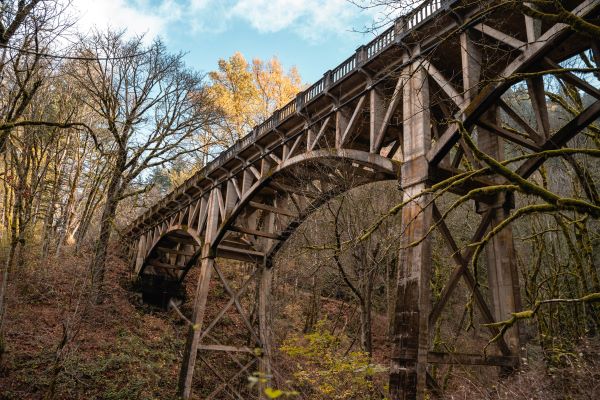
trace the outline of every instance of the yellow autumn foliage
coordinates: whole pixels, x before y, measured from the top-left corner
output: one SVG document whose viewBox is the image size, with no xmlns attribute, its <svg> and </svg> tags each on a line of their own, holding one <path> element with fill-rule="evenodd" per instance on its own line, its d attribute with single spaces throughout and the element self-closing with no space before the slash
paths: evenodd
<svg viewBox="0 0 600 400">
<path fill-rule="evenodd" d="M 341 400 L 345 399 L 366 400 L 383 399 L 374 384 L 374 376 L 388 371 L 385 367 L 372 363 L 368 353 L 360 351 L 348 351 L 351 346 L 349 338 L 341 333 L 334 334 L 326 327 L 326 321 L 319 321 L 314 332 L 289 338 L 284 343 L 280 350 L 288 356 L 295 364 L 294 378 L 299 386 L 306 392 L 312 392 L 315 397 L 322 400 Z"/>
<path fill-rule="evenodd" d="M 241 53 L 237 52 L 227 60 L 221 58 L 218 63 L 218 70 L 211 72 L 209 76 L 212 82 L 208 90 L 209 95 L 212 101 L 219 109 L 222 117 L 213 129 L 211 135 L 216 144 L 224 148 L 229 146 L 246 134 L 256 125 L 267 119 L 273 112 L 287 103 L 300 91 L 302 85 L 300 76 L 295 66 L 285 71 L 279 60 L 275 57 L 265 61 L 255 58 L 250 64 Z"/>
</svg>

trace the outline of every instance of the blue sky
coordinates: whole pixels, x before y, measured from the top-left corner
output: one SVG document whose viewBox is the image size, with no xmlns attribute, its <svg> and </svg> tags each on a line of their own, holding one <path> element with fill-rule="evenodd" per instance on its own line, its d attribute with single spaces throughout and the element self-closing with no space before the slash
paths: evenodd
<svg viewBox="0 0 600 400">
<path fill-rule="evenodd" d="M 258 57 L 264 59 L 277 56 L 286 68 L 295 65 L 306 83 L 317 81 L 326 70 L 334 67 L 350 55 L 360 45 L 367 42 L 373 37 L 373 33 L 359 33 L 375 19 L 381 17 L 381 9 L 364 10 L 345 0 L 73 0 L 72 13 L 78 20 L 78 28 L 85 32 L 95 27 L 104 28 L 127 29 L 130 34 L 146 34 L 148 38 L 161 37 L 171 51 L 182 51 L 187 53 L 186 60 L 191 67 L 206 72 L 215 69 L 219 58 L 227 58 L 236 51 L 242 52 L 247 58 Z"/>
</svg>

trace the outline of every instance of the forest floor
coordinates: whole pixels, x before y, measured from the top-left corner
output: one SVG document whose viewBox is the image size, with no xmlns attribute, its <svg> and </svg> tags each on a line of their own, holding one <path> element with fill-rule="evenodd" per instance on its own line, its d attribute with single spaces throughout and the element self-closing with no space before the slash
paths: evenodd
<svg viewBox="0 0 600 400">
<path fill-rule="evenodd" d="M 175 312 L 164 312 L 140 304 L 139 297 L 129 289 L 130 278 L 126 264 L 114 255 L 110 256 L 107 264 L 106 299 L 101 306 L 87 307 L 85 300 L 89 253 L 78 256 L 68 255 L 50 261 L 45 265 L 26 265 L 10 287 L 8 310 L 5 326 L 5 350 L 0 359 L 0 400 L 18 399 L 173 399 L 185 339 L 186 325 Z M 451 374 L 452 380 L 445 398 L 450 399 L 562 400 L 600 399 L 600 343 L 586 340 L 576 352 L 565 354 L 562 368 L 550 369 L 543 367 L 541 355 L 533 347 L 523 370 L 492 385 L 482 385 L 475 373 L 457 368 Z M 189 300 L 183 311 L 189 313 Z"/>
<path fill-rule="evenodd" d="M 185 326 L 174 314 L 157 311 L 136 305 L 135 294 L 125 289 L 128 285 L 127 266 L 118 257 L 110 256 L 107 264 L 106 297 L 104 304 L 88 309 L 83 296 L 86 290 L 88 254 L 77 257 L 68 255 L 37 269 L 40 273 L 34 273 L 27 267 L 12 284 L 6 323 L 6 350 L 1 359 L 0 372 L 0 399 L 169 399 L 174 397 L 180 358 L 184 343 Z"/>
</svg>

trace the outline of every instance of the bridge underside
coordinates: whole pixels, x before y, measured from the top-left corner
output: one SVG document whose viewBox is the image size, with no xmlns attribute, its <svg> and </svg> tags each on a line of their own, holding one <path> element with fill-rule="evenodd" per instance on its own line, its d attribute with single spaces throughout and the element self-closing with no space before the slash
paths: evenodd
<svg viewBox="0 0 600 400">
<path fill-rule="evenodd" d="M 527 181 L 547 159 L 540 152 L 561 148 L 600 117 L 600 90 L 581 74 L 560 68 L 583 51 L 600 61 L 600 44 L 586 35 L 572 31 L 564 24 L 551 24 L 522 15 L 514 9 L 486 7 L 492 2 L 429 1 L 414 13 L 402 19 L 304 92 L 137 220 L 128 233 L 133 270 L 155 288 L 165 282 L 161 303 L 168 301 L 169 291 L 184 279 L 191 268 L 200 267 L 192 321 L 180 381 L 180 392 L 186 399 L 190 396 L 196 358 L 207 352 L 245 352 L 239 347 L 203 343 L 214 323 L 204 320 L 211 278 L 214 272 L 232 298 L 227 307 L 240 308 L 237 295 L 215 262 L 216 256 L 258 265 L 251 275 L 256 282 L 258 322 L 244 321 L 253 345 L 263 350 L 239 366 L 242 376 L 256 366 L 264 373 L 269 373 L 268 303 L 272 257 L 302 221 L 328 199 L 363 184 L 384 180 L 399 180 L 405 203 L 402 209 L 402 244 L 419 243 L 401 250 L 390 379 L 391 399 L 423 398 L 427 388 L 434 392 L 437 386 L 428 372 L 432 363 L 454 363 L 514 367 L 518 361 L 519 333 L 516 327 L 495 343 L 494 355 L 432 352 L 430 334 L 460 281 L 472 292 L 475 304 L 485 324 L 503 320 L 520 309 L 519 284 L 514 260 L 512 230 L 506 227 L 485 246 L 489 293 L 482 293 L 469 266 L 477 242 L 511 214 L 512 195 L 489 189 L 507 182 L 506 176 L 488 171 L 474 172 L 485 165 L 479 150 L 499 161 L 518 155 L 524 159 L 506 165 L 512 175 Z M 460 244 L 444 221 L 440 196 L 449 191 L 475 201 L 480 220 L 467 243 Z M 429 237 L 422 239 L 434 226 L 451 250 L 452 271 L 437 301 L 431 298 L 432 245 Z M 553 120 L 545 91 L 550 81 L 575 88 L 587 101 L 561 120 Z M 575 16 L 598 20 L 599 0 L 563 2 Z M 225 380 L 209 398 L 222 398 L 229 383 Z M 237 389 L 229 391 L 229 398 L 250 398 Z M 516 92 L 528 94 L 514 101 Z M 499 333 L 490 327 L 490 338 Z"/>
</svg>

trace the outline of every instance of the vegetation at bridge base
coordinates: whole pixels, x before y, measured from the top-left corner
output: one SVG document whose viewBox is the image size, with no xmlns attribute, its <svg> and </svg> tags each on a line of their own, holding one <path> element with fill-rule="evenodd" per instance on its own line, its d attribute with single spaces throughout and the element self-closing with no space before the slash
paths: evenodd
<svg viewBox="0 0 600 400">
<path fill-rule="evenodd" d="M 388 371 L 383 365 L 373 364 L 370 355 L 363 351 L 354 351 L 350 340 L 346 335 L 332 332 L 328 326 L 330 321 L 320 320 L 315 326 L 313 332 L 288 338 L 279 349 L 289 357 L 291 362 L 296 362 L 296 370 L 292 376 L 305 393 L 311 393 L 314 397 L 325 400 L 358 399 L 370 399 L 383 397 L 372 380 L 377 376 Z"/>
</svg>

